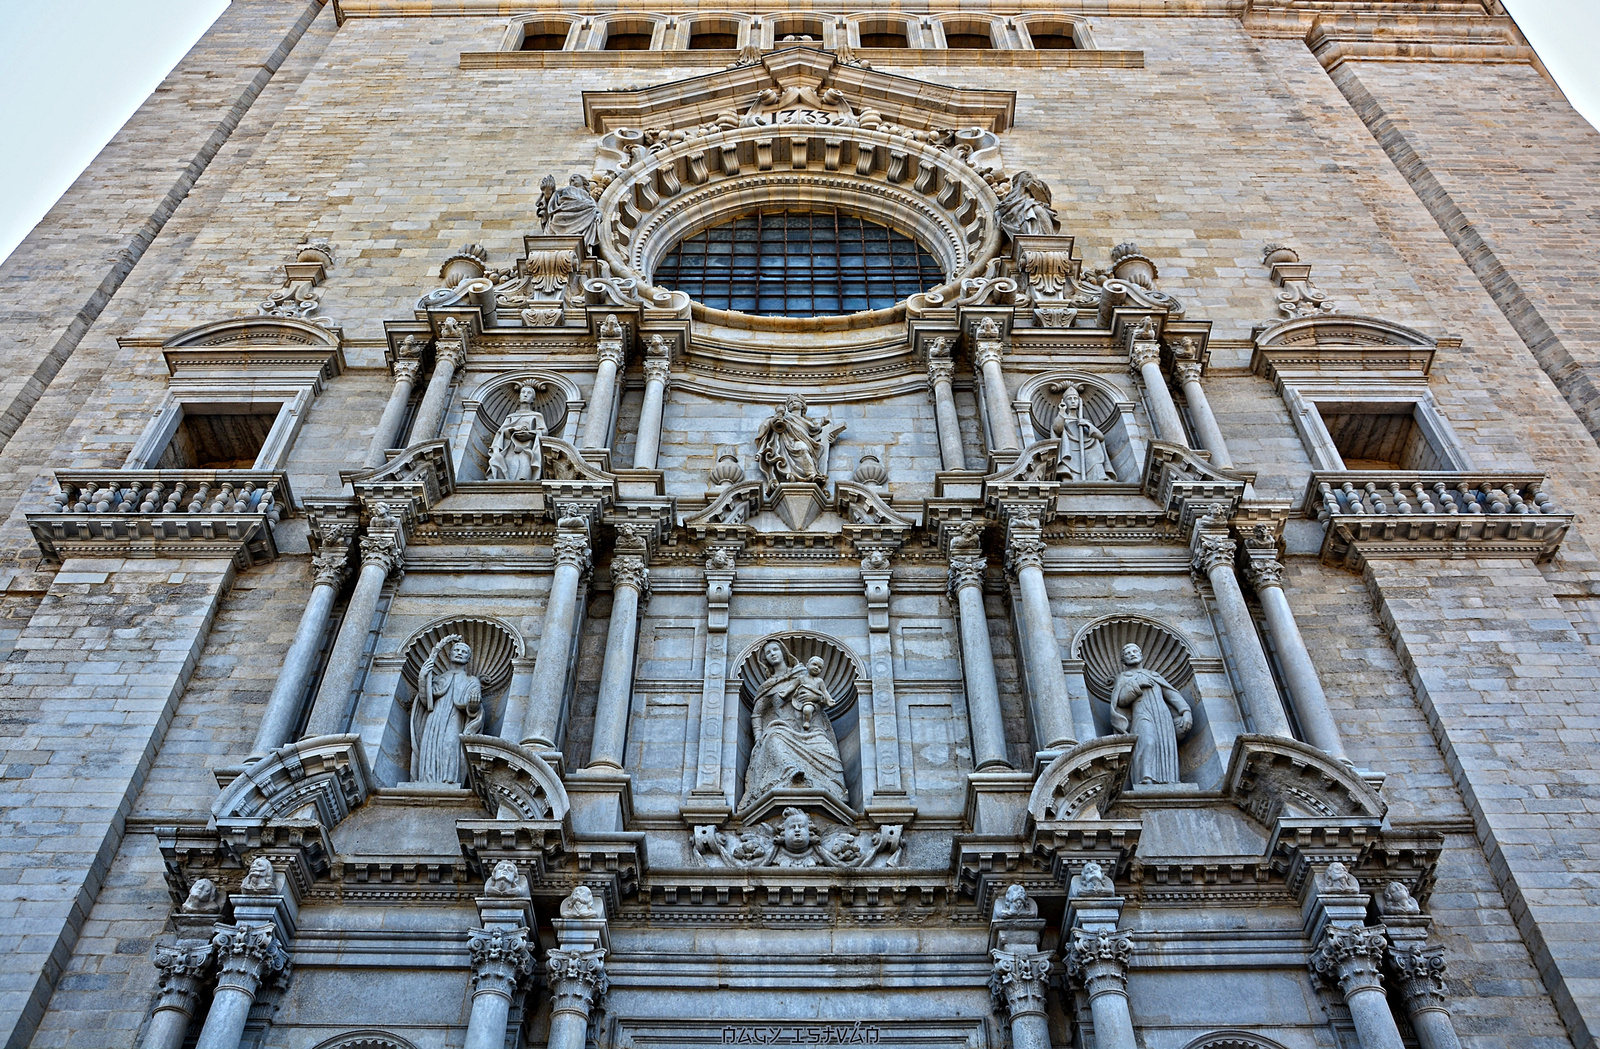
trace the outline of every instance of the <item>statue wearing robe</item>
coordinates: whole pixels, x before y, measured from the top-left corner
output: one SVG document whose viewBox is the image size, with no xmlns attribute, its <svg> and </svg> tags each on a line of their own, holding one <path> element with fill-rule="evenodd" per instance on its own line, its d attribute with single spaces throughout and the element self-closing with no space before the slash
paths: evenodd
<svg viewBox="0 0 1600 1049">
<path fill-rule="evenodd" d="M 761 660 L 770 673 L 757 691 L 751 716 L 754 739 L 740 807 L 745 807 L 772 788 L 809 788 L 821 790 L 848 804 L 848 794 L 843 775 L 843 765 L 828 717 L 813 717 L 810 729 L 805 727 L 798 701 L 808 697 L 817 686 L 808 667 L 793 656 L 783 643 L 774 639 L 763 646 Z M 820 705 L 830 707 L 834 704 L 830 697 Z"/>
<path fill-rule="evenodd" d="M 1084 482 L 1116 480 L 1115 471 L 1108 458 L 1104 434 L 1084 417 L 1080 386 L 1066 385 L 1052 429 L 1058 440 L 1058 462 L 1057 473 L 1061 480 Z"/>
<path fill-rule="evenodd" d="M 458 786 L 465 780 L 465 758 L 460 741 L 462 735 L 479 731 L 482 723 L 481 680 L 467 671 L 472 649 L 457 635 L 449 635 L 436 644 L 422 667 L 410 712 L 411 744 L 411 782 Z"/>
<path fill-rule="evenodd" d="M 1048 185 L 1028 171 L 1020 171 L 1013 177 L 1010 189 L 998 206 L 998 221 L 1004 231 L 1011 236 L 1024 235 L 1053 235 L 1057 232 L 1058 222 L 1056 214 L 1051 205 L 1052 197 Z"/>
<path fill-rule="evenodd" d="M 1188 704 L 1174 687 L 1161 675 L 1142 667 L 1142 652 L 1136 644 L 1124 645 L 1122 658 L 1126 667 L 1113 684 L 1111 698 L 1111 724 L 1118 733 L 1132 733 L 1137 739 L 1131 758 L 1130 779 L 1135 786 L 1179 783 L 1178 742 L 1188 734 L 1193 724 L 1192 713 Z"/>
<path fill-rule="evenodd" d="M 546 176 L 541 182 L 541 195 L 536 208 L 545 235 L 581 237 L 588 246 L 597 243 L 598 231 L 599 205 L 590 191 L 587 178 L 581 174 L 572 174 L 567 185 L 556 190 L 554 176 Z"/>
<path fill-rule="evenodd" d="M 497 430 L 491 447 L 488 474 L 490 480 L 526 481 L 539 479 L 542 473 L 542 439 L 548 432 L 545 417 L 532 405 L 537 392 L 533 383 L 524 383 L 519 390 L 519 406 L 507 415 Z"/>
<path fill-rule="evenodd" d="M 832 443 L 845 428 L 845 424 L 833 424 L 830 419 L 813 420 L 807 414 L 807 404 L 802 396 L 792 395 L 763 422 L 756 435 L 757 459 L 766 479 L 769 492 L 779 484 L 794 482 L 825 483 L 829 453 Z"/>
</svg>

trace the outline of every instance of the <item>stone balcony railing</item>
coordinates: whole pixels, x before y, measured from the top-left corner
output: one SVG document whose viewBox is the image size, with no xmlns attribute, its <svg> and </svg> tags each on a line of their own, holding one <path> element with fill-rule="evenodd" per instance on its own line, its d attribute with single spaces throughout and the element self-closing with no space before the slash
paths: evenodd
<svg viewBox="0 0 1600 1049">
<path fill-rule="evenodd" d="M 273 532 L 280 518 L 292 512 L 293 500 L 285 473 L 250 470 L 106 470 L 56 472 L 59 489 L 46 510 L 26 515 L 45 560 L 58 561 L 71 556 L 115 556 L 230 557 L 243 567 L 273 559 L 277 553 Z"/>
<path fill-rule="evenodd" d="M 1368 557 L 1397 557 L 1514 556 L 1544 560 L 1553 556 L 1572 521 L 1543 489 L 1543 475 L 1436 472 L 1342 471 L 1314 473 L 1309 483 L 1305 501 L 1306 514 L 1327 524 L 1322 554 L 1325 560 L 1357 567 Z"/>
</svg>

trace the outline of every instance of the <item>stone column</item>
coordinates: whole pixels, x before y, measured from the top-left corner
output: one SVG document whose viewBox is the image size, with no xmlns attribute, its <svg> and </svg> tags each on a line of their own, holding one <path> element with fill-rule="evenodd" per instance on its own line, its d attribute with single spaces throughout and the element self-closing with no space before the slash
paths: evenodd
<svg viewBox="0 0 1600 1049">
<path fill-rule="evenodd" d="M 529 943 L 529 929 L 478 928 L 470 931 L 467 947 L 471 958 L 471 1005 L 464 1049 L 503 1049 L 510 1009 L 517 994 L 534 974 L 535 962 Z"/>
<path fill-rule="evenodd" d="M 1292 735 L 1265 653 L 1234 571 L 1236 542 L 1225 534 L 1206 532 L 1202 526 L 1197 527 L 1191 542 L 1194 568 L 1210 581 L 1244 693 L 1243 701 L 1256 733 L 1288 737 Z"/>
<path fill-rule="evenodd" d="M 587 449 L 609 448 L 611 421 L 615 400 L 617 374 L 625 359 L 625 330 L 613 313 L 599 326 L 597 334 L 597 371 L 589 402 L 589 408 L 582 433 L 581 447 Z"/>
<path fill-rule="evenodd" d="M 657 470 L 665 400 L 670 382 L 670 358 L 647 355 L 644 365 L 646 383 L 632 468 L 643 470 Z"/>
<path fill-rule="evenodd" d="M 1038 917 L 1037 903 L 1028 898 L 1021 885 L 1011 885 L 995 904 L 992 914 L 989 945 L 993 964 L 989 985 L 997 1011 L 1003 1011 L 1010 1023 L 1013 1049 L 1049 1049 L 1050 1043 L 1046 998 L 1050 965 L 1048 952 L 1040 951 L 1040 936 L 1046 923 Z"/>
<path fill-rule="evenodd" d="M 1011 407 L 1011 398 L 1004 379 L 1001 366 L 1003 343 L 999 338 L 990 339 L 978 337 L 974 354 L 977 375 L 983 386 L 986 417 L 989 425 L 988 433 L 995 450 L 1020 450 L 1020 439 Z"/>
<path fill-rule="evenodd" d="M 1103 931 L 1078 928 L 1072 931 L 1071 945 L 1067 955 L 1068 978 L 1074 984 L 1082 987 L 1089 998 L 1097 1049 L 1137 1049 L 1127 991 L 1127 969 L 1133 952 L 1130 938 L 1116 930 Z"/>
<path fill-rule="evenodd" d="M 363 465 L 371 469 L 382 467 L 386 461 L 386 451 L 396 445 L 412 391 L 421 368 L 420 347 L 414 335 L 408 335 L 397 353 L 393 366 L 394 383 L 387 403 L 381 416 Z"/>
<path fill-rule="evenodd" d="M 545 973 L 551 999 L 551 1012 L 548 1049 L 584 1049 L 589 1017 L 593 1008 L 607 991 L 609 982 L 602 963 L 610 946 L 603 903 L 586 887 L 581 887 L 561 903 L 559 918 L 552 919 L 559 946 L 546 955 Z"/>
<path fill-rule="evenodd" d="M 438 434 L 448 409 L 450 389 L 456 372 L 465 361 L 470 337 L 468 329 L 451 316 L 443 323 L 440 337 L 436 342 L 434 370 L 413 422 L 408 444 L 417 444 L 434 439 Z"/>
<path fill-rule="evenodd" d="M 1139 377 L 1146 392 L 1146 400 L 1158 440 L 1187 447 L 1187 440 L 1182 423 L 1160 367 L 1160 344 L 1155 338 L 1153 325 L 1135 330 L 1131 341 L 1130 362 L 1133 371 Z"/>
<path fill-rule="evenodd" d="M 305 737 L 336 734 L 347 731 L 353 707 L 352 691 L 365 650 L 372 621 L 386 579 L 403 564 L 404 534 L 399 522 L 380 507 L 382 512 L 374 514 L 366 535 L 360 541 L 360 572 L 328 661 L 305 731 Z"/>
<path fill-rule="evenodd" d="M 591 563 L 588 520 L 582 517 L 566 516 L 559 519 L 555 547 L 555 568 L 545 614 L 525 718 L 521 742 L 537 750 L 554 750 L 564 721 L 566 696 L 573 642 L 577 620 L 577 595 L 580 584 Z"/>
<path fill-rule="evenodd" d="M 337 522 L 323 527 L 318 538 L 318 551 L 312 558 L 314 577 L 313 587 L 290 647 L 279 670 L 251 751 L 250 761 L 264 756 L 291 740 L 299 720 L 306 688 L 315 670 L 323 636 L 339 589 L 348 574 L 350 548 L 355 538 L 355 526 Z"/>
<path fill-rule="evenodd" d="M 1266 619 L 1268 631 L 1279 654 L 1283 673 L 1292 696 L 1298 723 L 1308 742 L 1340 761 L 1350 762 L 1316 671 L 1282 587 L 1283 564 L 1275 558 L 1275 536 L 1271 552 L 1265 552 L 1253 547 L 1250 538 L 1246 540 L 1246 575 L 1255 590 Z"/>
<path fill-rule="evenodd" d="M 1009 566 L 1016 577 L 1021 596 L 1022 615 L 1031 703 L 1037 741 L 1041 750 L 1060 751 L 1075 746 L 1073 712 L 1042 568 L 1042 558 L 1046 548 L 1034 518 L 1015 519 L 1009 531 L 1007 550 Z M 1030 523 L 1019 527 L 1016 520 Z"/>
<path fill-rule="evenodd" d="M 1361 1049 L 1404 1049 L 1382 985 L 1380 967 L 1388 945 L 1383 927 L 1344 926 L 1328 924 L 1308 961 L 1313 973 L 1325 983 L 1339 988 L 1349 1008 Z"/>
<path fill-rule="evenodd" d="M 289 968 L 289 958 L 280 943 L 277 928 L 271 923 L 241 923 L 229 926 L 219 926 L 212 942 L 217 962 L 217 980 L 211 1006 L 196 1045 L 196 1049 L 238 1049 L 252 1005 L 264 983 L 286 979 Z"/>
<path fill-rule="evenodd" d="M 212 947 L 209 942 L 193 943 L 156 946 L 153 962 L 160 972 L 152 1014 L 141 1043 L 141 1049 L 181 1049 L 212 964 Z"/>
<path fill-rule="evenodd" d="M 942 466 L 945 471 L 965 470 L 965 459 L 959 419 L 953 396 L 953 381 L 954 365 L 951 359 L 947 338 L 936 338 L 930 346 L 928 368 L 931 393 L 935 409 L 935 416 Z"/>
<path fill-rule="evenodd" d="M 704 570 L 706 583 L 707 627 L 696 759 L 696 778 L 690 801 L 702 811 L 729 810 L 737 784 L 723 778 L 726 722 L 729 607 L 736 574 L 737 547 L 717 546 L 708 550 Z"/>
<path fill-rule="evenodd" d="M 641 599 L 648 593 L 648 549 L 641 536 L 628 543 L 624 553 L 622 539 L 611 563 L 613 599 L 594 720 L 589 765 L 622 769 L 630 710 Z"/>
<path fill-rule="evenodd" d="M 1424 943 L 1396 942 L 1389 948 L 1389 971 L 1396 980 L 1408 1017 L 1422 1049 L 1461 1049 L 1461 1044 L 1446 1003 L 1444 977 L 1446 969 L 1442 946 L 1429 947 Z"/>
<path fill-rule="evenodd" d="M 952 543 L 949 586 L 957 602 L 964 677 L 973 744 L 974 768 L 1010 767 L 983 596 L 983 580 L 987 562 L 980 553 L 976 536 L 981 535 L 981 530 L 974 528 L 968 542 Z"/>
<path fill-rule="evenodd" d="M 1211 453 L 1211 465 L 1229 470 L 1233 465 L 1225 440 L 1216 420 L 1201 382 L 1202 364 L 1195 361 L 1179 361 L 1174 368 L 1182 386 L 1199 441 L 1204 449 Z"/>
</svg>

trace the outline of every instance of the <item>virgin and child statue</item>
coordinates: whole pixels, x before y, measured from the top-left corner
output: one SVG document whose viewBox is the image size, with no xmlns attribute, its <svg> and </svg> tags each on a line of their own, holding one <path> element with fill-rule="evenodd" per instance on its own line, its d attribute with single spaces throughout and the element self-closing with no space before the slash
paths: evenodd
<svg viewBox="0 0 1600 1049">
<path fill-rule="evenodd" d="M 483 717 L 480 679 L 467 671 L 472 655 L 470 646 L 458 635 L 452 634 L 439 641 L 432 649 L 420 672 L 410 711 L 411 747 L 410 778 L 412 782 L 458 786 L 464 781 L 466 773 L 465 757 L 461 744 L 461 736 L 481 730 Z"/>
<path fill-rule="evenodd" d="M 1135 786 L 1179 783 L 1178 742 L 1187 736 L 1193 726 L 1193 716 L 1187 701 L 1162 675 L 1143 667 L 1143 656 L 1138 644 L 1126 644 L 1122 650 L 1122 660 L 1126 668 L 1117 677 L 1111 689 L 1111 724 L 1116 732 L 1133 734 L 1137 739 L 1131 756 L 1130 779 Z"/>
<path fill-rule="evenodd" d="M 542 473 L 542 441 L 548 430 L 544 414 L 533 406 L 538 388 L 531 382 L 519 386 L 519 404 L 502 421 L 493 439 L 490 452 L 488 476 L 492 480 L 517 481 L 539 480 Z"/>
<path fill-rule="evenodd" d="M 802 396 L 796 394 L 788 397 L 759 428 L 755 439 L 758 463 L 766 480 L 766 488 L 769 495 L 779 484 L 797 482 L 825 483 L 827 477 L 828 459 L 832 443 L 845 428 L 843 423 L 836 424 L 827 418 L 816 420 L 807 415 L 808 405 Z"/>
<path fill-rule="evenodd" d="M 761 647 L 760 662 L 768 675 L 755 694 L 751 718 L 754 740 L 740 807 L 745 807 L 773 788 L 813 789 L 822 791 L 845 803 L 849 802 L 838 745 L 825 711 L 837 702 L 824 679 L 822 661 L 816 658 L 802 664 L 782 641 L 770 640 Z"/>
</svg>

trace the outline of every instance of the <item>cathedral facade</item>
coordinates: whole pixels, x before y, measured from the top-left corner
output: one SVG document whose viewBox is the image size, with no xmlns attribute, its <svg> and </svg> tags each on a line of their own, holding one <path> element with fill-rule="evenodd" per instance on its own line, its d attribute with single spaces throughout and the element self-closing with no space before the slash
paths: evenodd
<svg viewBox="0 0 1600 1049">
<path fill-rule="evenodd" d="M 859 4 L 454 0 L 237 0 L 2 269 L 0 416 L 4 870 L 0 1038 L 8 1049 L 685 1049 L 729 1045 L 875 1045 L 922 1049 L 1591 1049 L 1600 1030 L 1600 573 L 1586 513 L 1600 507 L 1600 138 L 1573 113 L 1495 0 Z"/>
</svg>

